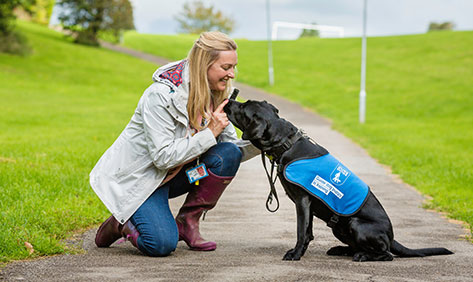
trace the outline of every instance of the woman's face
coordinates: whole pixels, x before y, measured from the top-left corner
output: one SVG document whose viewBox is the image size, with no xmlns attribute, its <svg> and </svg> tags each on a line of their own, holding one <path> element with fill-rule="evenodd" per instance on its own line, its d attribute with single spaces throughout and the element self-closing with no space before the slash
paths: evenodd
<svg viewBox="0 0 473 282">
<path fill-rule="evenodd" d="M 221 91 L 225 90 L 228 80 L 235 78 L 235 68 L 237 64 L 237 52 L 234 50 L 227 51 L 220 51 L 218 58 L 209 68 L 207 73 L 210 90 Z"/>
</svg>

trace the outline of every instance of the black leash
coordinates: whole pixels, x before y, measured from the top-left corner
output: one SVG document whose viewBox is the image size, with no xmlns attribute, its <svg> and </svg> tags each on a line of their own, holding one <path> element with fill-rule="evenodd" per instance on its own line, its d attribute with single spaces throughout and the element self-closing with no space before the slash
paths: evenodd
<svg viewBox="0 0 473 282">
<path fill-rule="evenodd" d="M 279 201 L 276 190 L 275 185 L 278 175 L 274 176 L 274 169 L 276 165 L 276 161 L 268 155 L 268 157 L 272 165 L 271 168 L 271 174 L 269 174 L 266 165 L 265 157 L 265 153 L 262 151 L 261 155 L 264 168 L 271 188 L 266 203 L 266 207 L 268 211 L 272 212 L 276 212 L 279 208 Z M 303 131 L 299 129 L 288 141 L 277 148 L 270 151 L 274 153 L 280 158 L 284 152 L 290 149 L 297 140 L 302 137 L 308 137 Z M 269 207 L 272 203 L 273 199 L 275 199 L 277 205 L 275 209 L 273 210 Z M 310 140 L 315 144 L 315 140 L 309 139 Z"/>
<path fill-rule="evenodd" d="M 275 165 L 275 161 L 271 160 L 270 161 L 272 165 L 271 168 L 271 176 L 268 172 L 266 165 L 265 157 L 265 153 L 262 151 L 261 155 L 264 168 L 270 184 L 271 189 L 266 202 L 266 207 L 268 211 L 272 212 L 276 212 L 279 208 L 279 202 L 275 186 L 275 183 L 277 179 L 277 174 L 273 181 L 273 177 Z M 276 201 L 277 205 L 275 209 L 271 210 L 270 206 L 273 201 L 273 197 Z"/>
</svg>

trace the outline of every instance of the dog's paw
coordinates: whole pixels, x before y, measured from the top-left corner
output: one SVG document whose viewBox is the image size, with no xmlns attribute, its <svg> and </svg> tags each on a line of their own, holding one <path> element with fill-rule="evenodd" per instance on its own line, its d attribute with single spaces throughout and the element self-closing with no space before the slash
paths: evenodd
<svg viewBox="0 0 473 282">
<path fill-rule="evenodd" d="M 332 256 L 353 256 L 354 254 L 351 248 L 347 246 L 335 246 L 337 247 L 333 247 L 326 252 L 327 255 Z"/>
<path fill-rule="evenodd" d="M 366 253 L 362 252 L 357 252 L 359 253 L 355 253 L 352 260 L 358 262 L 362 262 L 367 261 L 369 260 L 369 256 Z"/>
<path fill-rule="evenodd" d="M 283 260 L 290 260 L 294 261 L 296 260 L 300 260 L 301 256 L 297 251 L 296 249 L 292 249 L 288 251 L 286 251 L 288 252 L 284 255 Z"/>
<path fill-rule="evenodd" d="M 393 260 L 393 256 L 389 253 L 387 252 L 379 254 L 376 254 L 364 252 L 357 252 L 353 257 L 353 261 L 359 262 L 370 261 L 391 261 Z"/>
</svg>

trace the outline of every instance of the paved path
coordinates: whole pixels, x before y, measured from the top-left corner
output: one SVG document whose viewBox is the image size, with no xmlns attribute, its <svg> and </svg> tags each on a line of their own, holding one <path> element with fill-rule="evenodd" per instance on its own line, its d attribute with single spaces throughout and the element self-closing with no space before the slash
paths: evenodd
<svg viewBox="0 0 473 282">
<path fill-rule="evenodd" d="M 28 281 L 473 281 L 473 245 L 462 238 L 467 233 L 459 224 L 451 223 L 437 213 L 421 209 L 424 198 L 412 188 L 404 184 L 369 156 L 365 151 L 331 128 L 330 123 L 311 112 L 278 97 L 238 83 L 241 96 L 248 99 L 267 100 L 280 108 L 280 115 L 302 128 L 315 140 L 329 150 L 370 185 L 390 216 L 394 226 L 395 238 L 406 246 L 415 248 L 437 246 L 442 246 L 454 251 L 455 255 L 420 258 L 396 258 L 391 262 L 374 262 L 356 263 L 345 257 L 330 257 L 324 254 L 329 248 L 339 243 L 320 219 L 314 219 L 314 239 L 301 261 L 282 261 L 282 255 L 295 244 L 296 228 L 294 205 L 285 195 L 279 183 L 277 187 L 280 197 L 281 207 L 274 215 L 265 210 L 265 200 L 270 189 L 259 157 L 242 164 L 237 176 L 223 195 L 216 208 L 208 213 L 200 228 L 204 237 L 219 242 L 215 252 L 191 252 L 183 242 L 179 242 L 178 248 L 172 255 L 162 258 L 152 258 L 143 256 L 128 243 L 115 245 L 107 249 L 97 249 L 94 244 L 95 229 L 84 233 L 81 243 L 87 253 L 80 255 L 64 255 L 30 261 L 11 263 L 0 275 L 0 280 L 15 281 L 21 280 Z M 180 198 L 171 200 L 171 206 L 174 214 L 184 200 Z"/>
</svg>

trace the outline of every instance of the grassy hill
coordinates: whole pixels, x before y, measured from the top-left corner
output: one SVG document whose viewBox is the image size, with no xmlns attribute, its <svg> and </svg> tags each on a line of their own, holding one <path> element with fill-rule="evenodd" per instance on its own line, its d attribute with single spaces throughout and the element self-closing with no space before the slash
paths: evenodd
<svg viewBox="0 0 473 282">
<path fill-rule="evenodd" d="M 367 149 L 372 156 L 388 166 L 405 181 L 433 199 L 427 206 L 448 213 L 452 217 L 469 223 L 471 231 L 473 220 L 473 47 L 473 32 L 435 32 L 421 35 L 368 38 L 367 53 L 367 117 L 364 125 L 358 123 L 358 97 L 360 86 L 361 40 L 357 38 L 332 39 L 306 38 L 294 41 L 278 41 L 273 43 L 275 86 L 269 87 L 267 83 L 267 43 L 262 41 L 237 40 L 239 47 L 238 81 L 262 88 L 299 103 L 319 113 L 333 121 L 334 127 Z M 197 36 L 173 36 L 145 35 L 132 32 L 126 34 L 124 44 L 129 47 L 177 60 L 185 57 Z"/>
<path fill-rule="evenodd" d="M 473 156 L 473 111 L 472 78 L 473 32 L 444 32 L 413 36 L 373 38 L 368 39 L 368 112 L 366 125 L 357 124 L 357 103 L 359 87 L 360 39 L 309 39 L 275 42 L 274 47 L 276 84 L 272 87 L 267 86 L 266 42 L 239 40 L 239 81 L 256 86 L 298 102 L 333 120 L 334 126 L 369 150 L 371 155 L 388 165 L 406 181 L 433 198 L 431 205 L 473 225 L 473 177 L 471 168 Z M 128 122 L 144 89 L 149 85 L 155 65 L 106 50 L 75 45 L 58 33 L 33 24 L 21 23 L 20 27 L 36 50 L 30 57 L 22 57 L 0 54 L 0 187 L 0 262 L 73 251 L 60 242 L 76 231 L 98 224 L 109 214 L 88 185 L 88 173 L 101 155 L 111 144 Z M 173 59 L 184 58 L 196 36 L 157 36 L 126 33 L 125 45 Z M 30 254 L 25 242 L 33 244 L 34 252 Z"/>
<path fill-rule="evenodd" d="M 35 50 L 30 57 L 18 57 L 0 53 L 0 226 L 0 262 L 68 251 L 59 241 L 69 236 L 71 231 L 79 230 L 100 222 L 109 214 L 88 184 L 88 174 L 100 156 L 108 148 L 128 122 L 143 91 L 151 83 L 151 74 L 157 67 L 143 61 L 102 49 L 79 46 L 71 43 L 60 34 L 44 27 L 22 22 L 20 27 Z M 25 241 L 33 245 L 34 253 L 30 256 Z"/>
</svg>

